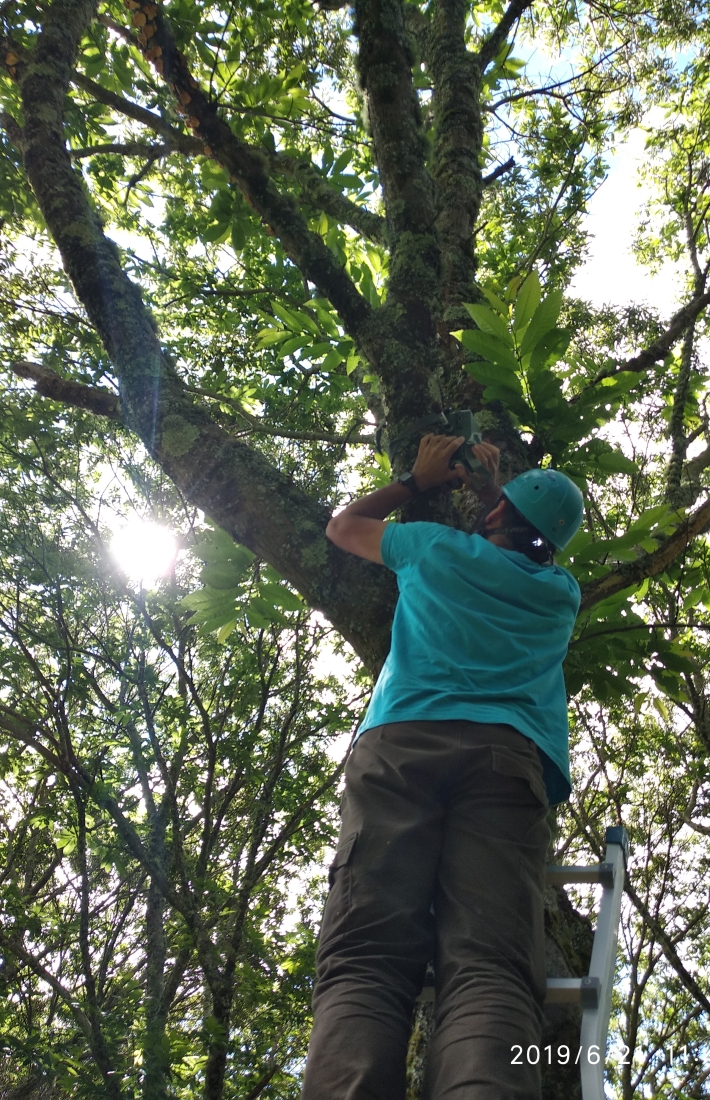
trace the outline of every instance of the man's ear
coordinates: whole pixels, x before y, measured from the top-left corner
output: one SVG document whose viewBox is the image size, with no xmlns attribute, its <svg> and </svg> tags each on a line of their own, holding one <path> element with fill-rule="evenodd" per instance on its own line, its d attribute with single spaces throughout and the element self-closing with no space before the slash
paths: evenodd
<svg viewBox="0 0 710 1100">
<path fill-rule="evenodd" d="M 507 499 L 503 496 L 498 503 L 488 512 L 485 518 L 485 527 L 488 528 L 498 526 L 504 522 L 507 509 Z"/>
</svg>

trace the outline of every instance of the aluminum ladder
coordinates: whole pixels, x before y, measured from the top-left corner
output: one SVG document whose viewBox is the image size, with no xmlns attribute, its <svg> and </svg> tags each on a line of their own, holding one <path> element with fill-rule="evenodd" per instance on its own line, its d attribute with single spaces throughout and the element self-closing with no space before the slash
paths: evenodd
<svg viewBox="0 0 710 1100">
<path fill-rule="evenodd" d="M 580 1063 L 582 1100 L 605 1100 L 604 1085 L 605 1056 L 617 951 L 618 933 L 628 851 L 628 837 L 625 828 L 616 826 L 605 829 L 606 852 L 604 863 L 587 867 L 573 866 L 547 866 L 547 882 L 556 886 L 601 883 L 603 887 L 588 976 L 580 979 L 548 978 L 546 1004 L 580 1004 L 582 1009 L 580 1044 Z"/>
</svg>

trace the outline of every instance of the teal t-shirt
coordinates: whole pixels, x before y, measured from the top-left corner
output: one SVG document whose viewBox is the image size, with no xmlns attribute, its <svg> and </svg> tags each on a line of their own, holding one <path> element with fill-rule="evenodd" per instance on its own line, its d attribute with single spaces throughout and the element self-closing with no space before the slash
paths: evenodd
<svg viewBox="0 0 710 1100">
<path fill-rule="evenodd" d="M 359 733 L 375 726 L 402 721 L 464 719 L 478 722 L 509 724 L 536 743 L 540 751 L 550 803 L 564 801 L 570 794 L 567 703 L 562 666 L 580 603 L 580 589 L 572 574 L 557 565 L 538 565 L 521 553 L 503 549 L 484 539 L 436 523 L 387 524 L 382 541 L 383 563 L 397 574 L 400 595 L 394 618 L 391 649 L 376 684 L 372 699 Z"/>
</svg>

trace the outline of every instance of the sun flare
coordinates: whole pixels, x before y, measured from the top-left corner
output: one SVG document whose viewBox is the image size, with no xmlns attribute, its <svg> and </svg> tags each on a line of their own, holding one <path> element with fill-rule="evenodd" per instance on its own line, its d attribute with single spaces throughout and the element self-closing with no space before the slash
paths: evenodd
<svg viewBox="0 0 710 1100">
<path fill-rule="evenodd" d="M 113 536 L 110 546 L 111 553 L 121 569 L 131 581 L 139 583 L 146 588 L 154 587 L 170 570 L 175 560 L 177 549 L 177 542 L 173 533 L 168 529 L 153 522 L 139 519 L 134 519 Z"/>
</svg>

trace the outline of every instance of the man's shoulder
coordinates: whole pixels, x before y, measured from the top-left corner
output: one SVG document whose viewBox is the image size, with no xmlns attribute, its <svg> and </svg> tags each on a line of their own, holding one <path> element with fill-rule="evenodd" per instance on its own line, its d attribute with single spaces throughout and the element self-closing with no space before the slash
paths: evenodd
<svg viewBox="0 0 710 1100">
<path fill-rule="evenodd" d="M 440 523 L 423 521 L 414 521 L 406 523 L 391 522 L 386 525 L 385 532 L 385 538 L 391 542 L 396 542 L 403 546 L 408 544 L 422 546 L 439 544 L 455 547 L 471 549 L 479 543 L 483 544 L 486 540 L 458 529 Z"/>
<path fill-rule="evenodd" d="M 394 522 L 387 524 L 384 531 L 381 550 L 384 564 L 396 571 L 413 562 L 421 562 L 430 550 L 436 554 L 448 551 L 476 556 L 476 544 L 485 542 L 481 538 L 442 524 L 422 521 L 415 521 L 406 524 Z"/>
</svg>

